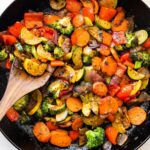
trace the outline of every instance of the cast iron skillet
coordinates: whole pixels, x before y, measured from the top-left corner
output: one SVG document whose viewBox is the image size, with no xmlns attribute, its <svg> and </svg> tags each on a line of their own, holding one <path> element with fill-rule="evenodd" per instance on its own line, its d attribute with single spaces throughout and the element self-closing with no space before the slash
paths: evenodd
<svg viewBox="0 0 150 150">
<path fill-rule="evenodd" d="M 43 144 L 38 142 L 34 137 L 32 133 L 31 126 L 29 127 L 28 125 L 24 126 L 20 126 L 18 123 L 14 124 L 15 123 L 10 123 L 6 117 L 0 123 L 0 129 L 7 139 L 19 149 L 26 150 L 59 150 L 60 148 L 55 147 L 49 144 Z M 16 0 L 16 1 L 12 3 L 2 15 L 0 18 L 0 31 L 4 30 L 5 29 L 16 21 L 22 19 L 23 17 L 24 12 L 28 11 L 29 9 L 37 11 L 44 11 L 46 12 L 50 10 L 48 0 Z M 132 150 L 136 149 L 144 143 L 150 136 L 150 112 L 149 114 L 150 107 L 148 102 L 143 104 L 143 106 L 148 113 L 148 116 L 146 121 L 143 125 L 136 127 L 133 126 L 128 132 L 129 138 L 127 143 L 121 147 L 116 147 L 118 146 L 113 147 L 113 149 L 118 150 Z M 135 22 L 138 28 L 146 28 L 150 27 L 150 10 L 142 1 L 138 0 L 120 0 L 119 6 L 120 5 L 121 5 L 127 10 L 129 17 L 132 13 L 135 17 Z M 7 70 L 1 67 L 0 68 L 0 98 L 1 98 L 5 90 L 7 82 L 8 74 L 9 74 Z M 77 144 L 72 144 L 72 146 L 68 148 L 71 150 L 84 150 L 88 149 L 85 147 L 79 148 L 78 149 Z"/>
</svg>

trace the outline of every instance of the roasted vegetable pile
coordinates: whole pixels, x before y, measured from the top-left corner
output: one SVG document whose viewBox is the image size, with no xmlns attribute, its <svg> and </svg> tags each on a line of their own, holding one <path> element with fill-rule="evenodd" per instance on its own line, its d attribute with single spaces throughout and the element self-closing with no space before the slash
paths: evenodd
<svg viewBox="0 0 150 150">
<path fill-rule="evenodd" d="M 104 150 L 110 150 L 113 144 L 121 146 L 128 140 L 127 130 L 134 125 L 141 125 L 147 119 L 147 110 L 144 110 L 139 104 L 150 100 L 150 96 L 144 90 L 148 87 L 150 75 L 149 69 L 150 65 L 150 37 L 145 29 L 141 29 L 137 31 L 134 30 L 134 23 L 133 16 L 127 18 L 123 7 L 117 7 L 117 0 L 84 0 L 51 0 L 50 5 L 51 9 L 55 10 L 55 14 L 39 12 L 26 12 L 22 21 L 18 21 L 9 27 L 8 30 L 0 33 L 0 61 L 4 61 L 8 70 L 9 70 L 15 57 L 15 66 L 23 70 L 28 74 L 35 77 L 43 75 L 46 71 L 50 71 L 54 66 L 55 70 L 51 78 L 45 86 L 30 93 L 19 100 L 15 104 L 7 113 L 7 117 L 13 122 L 18 121 L 21 125 L 33 124 L 33 134 L 38 141 L 45 143 L 49 142 L 53 145 L 64 148 L 69 146 L 76 141 L 81 146 L 85 145 L 90 149 L 96 148 L 102 146 Z"/>
</svg>

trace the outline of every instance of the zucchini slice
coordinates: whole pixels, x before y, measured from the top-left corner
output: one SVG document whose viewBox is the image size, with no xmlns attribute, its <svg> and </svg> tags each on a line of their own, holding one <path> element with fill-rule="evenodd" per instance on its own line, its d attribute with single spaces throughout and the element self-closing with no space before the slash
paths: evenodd
<svg viewBox="0 0 150 150">
<path fill-rule="evenodd" d="M 23 66 L 24 68 L 27 72 L 28 73 L 33 76 L 42 76 L 40 75 L 44 74 L 44 72 L 45 72 L 47 68 L 47 64 L 43 63 L 40 64 L 36 62 L 31 59 L 27 59 L 29 58 L 25 59 L 24 63 L 23 61 Z"/>
<path fill-rule="evenodd" d="M 133 89 L 130 94 L 130 96 L 132 96 L 136 94 L 140 89 L 142 84 L 142 81 L 140 80 L 136 82 L 133 84 Z"/>
<path fill-rule="evenodd" d="M 64 0 L 50 0 L 50 7 L 55 10 L 60 10 L 65 7 L 66 3 L 66 1 Z"/>
<path fill-rule="evenodd" d="M 51 105 L 51 104 L 47 107 L 49 107 L 49 113 L 52 115 L 60 114 L 61 113 L 66 109 L 66 105 L 64 104 L 59 106 L 57 105 Z"/>
<path fill-rule="evenodd" d="M 140 90 L 143 90 L 147 88 L 149 81 L 149 79 L 144 79 L 143 78 L 142 83 Z"/>
<path fill-rule="evenodd" d="M 147 39 L 148 38 L 148 34 L 146 30 L 138 30 L 140 31 L 136 31 L 135 34 L 138 40 L 138 45 L 140 45 L 144 43 Z"/>
<path fill-rule="evenodd" d="M 83 69 L 77 70 L 75 71 L 76 75 L 76 81 L 77 83 L 80 79 L 81 81 L 81 79 L 84 75 L 84 68 L 81 68 Z"/>
<path fill-rule="evenodd" d="M 68 115 L 68 113 L 67 108 L 66 110 L 56 115 L 56 122 L 60 122 L 66 119 Z"/>
<path fill-rule="evenodd" d="M 128 68 L 127 73 L 130 78 L 134 80 L 140 80 L 144 78 L 146 76 L 144 74 L 138 73 L 138 72 L 134 70 L 129 67 Z"/>
<path fill-rule="evenodd" d="M 101 29 L 107 30 L 111 29 L 111 23 L 107 21 L 101 19 L 97 16 L 95 16 L 95 22 L 97 26 Z"/>
<path fill-rule="evenodd" d="M 23 29 L 22 27 L 20 38 L 27 44 L 32 45 L 36 45 L 42 42 L 42 38 L 40 38 L 31 33 L 28 29 L 24 27 Z"/>
<path fill-rule="evenodd" d="M 87 26 L 93 26 L 93 24 L 91 20 L 90 21 L 89 17 L 84 17 L 84 24 Z"/>
</svg>

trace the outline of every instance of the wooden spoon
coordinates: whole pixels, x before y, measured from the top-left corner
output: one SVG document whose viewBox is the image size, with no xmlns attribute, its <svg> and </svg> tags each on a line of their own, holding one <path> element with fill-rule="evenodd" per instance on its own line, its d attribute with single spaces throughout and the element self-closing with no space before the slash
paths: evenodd
<svg viewBox="0 0 150 150">
<path fill-rule="evenodd" d="M 28 75 L 22 70 L 19 69 L 14 66 L 14 64 L 13 62 L 10 73 L 8 82 L 5 93 L 4 93 L 3 97 L 0 102 L 0 121 L 4 117 L 9 108 L 12 107 L 15 102 L 25 95 L 45 85 L 46 82 L 48 81 L 54 70 L 54 68 L 49 69 L 46 73 L 39 77 L 32 77 Z"/>
</svg>

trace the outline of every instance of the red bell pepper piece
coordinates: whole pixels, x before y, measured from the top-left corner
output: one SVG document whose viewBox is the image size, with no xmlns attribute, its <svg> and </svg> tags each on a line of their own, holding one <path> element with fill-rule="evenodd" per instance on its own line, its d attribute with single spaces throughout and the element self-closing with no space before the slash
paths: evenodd
<svg viewBox="0 0 150 150">
<path fill-rule="evenodd" d="M 102 6 L 99 13 L 99 17 L 104 20 L 109 21 L 111 21 L 115 16 L 117 12 L 117 10 L 113 8 L 109 8 Z"/>
<path fill-rule="evenodd" d="M 113 32 L 112 38 L 113 36 L 113 42 L 117 45 L 126 44 L 127 42 L 127 38 L 126 40 L 125 33 L 122 31 L 118 32 Z"/>
<path fill-rule="evenodd" d="M 21 32 L 21 29 L 24 27 L 22 23 L 20 22 L 16 22 L 16 23 L 8 28 L 8 32 L 17 38 L 18 38 Z"/>
<path fill-rule="evenodd" d="M 72 141 L 76 141 L 79 137 L 79 131 L 71 131 L 70 130 L 69 135 L 72 140 Z"/>
<path fill-rule="evenodd" d="M 148 38 L 145 42 L 143 46 L 146 48 L 150 48 L 150 38 Z"/>
<path fill-rule="evenodd" d="M 43 26 L 43 16 L 44 18 L 43 12 L 35 12 L 37 13 L 32 12 L 30 13 L 25 13 L 24 16 L 24 21 L 26 28 L 31 29 L 35 27 L 37 27 L 38 28 Z"/>
<path fill-rule="evenodd" d="M 82 10 L 83 17 L 84 16 L 88 17 L 93 23 L 95 16 L 94 18 L 94 13 L 92 9 L 87 7 L 84 7 Z"/>
<path fill-rule="evenodd" d="M 131 60 L 130 55 L 128 51 L 127 53 L 125 53 L 122 55 L 121 55 L 120 59 L 121 63 L 125 63 L 126 61 L 131 62 L 132 62 L 132 58 Z"/>
<path fill-rule="evenodd" d="M 116 84 L 112 85 L 110 85 L 108 86 L 109 92 L 109 93 L 111 96 L 115 96 L 118 91 L 120 90 L 120 86 L 119 86 Z"/>
<path fill-rule="evenodd" d="M 19 114 L 13 107 L 11 108 L 7 111 L 6 115 L 11 122 L 15 122 L 18 121 L 19 117 Z"/>
<path fill-rule="evenodd" d="M 9 59 L 7 59 L 5 64 L 5 68 L 9 70 L 11 69 L 11 63 Z"/>
<path fill-rule="evenodd" d="M 121 88 L 117 94 L 117 97 L 122 100 L 126 100 L 129 96 L 130 98 L 130 94 L 133 89 L 133 85 L 131 84 L 127 85 L 126 85 L 122 87 Z"/>
<path fill-rule="evenodd" d="M 5 34 L 1 35 L 1 37 L 5 45 L 11 45 L 15 44 L 17 40 L 15 36 L 12 35 L 8 35 Z"/>
</svg>

